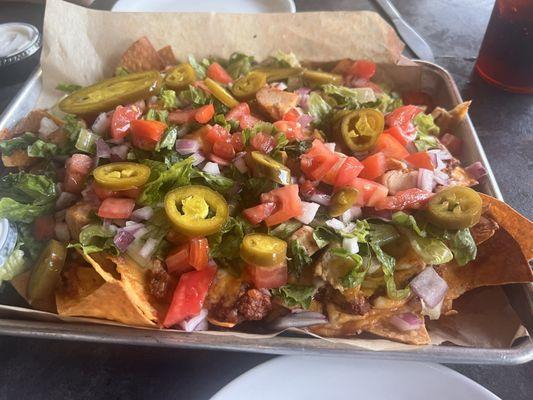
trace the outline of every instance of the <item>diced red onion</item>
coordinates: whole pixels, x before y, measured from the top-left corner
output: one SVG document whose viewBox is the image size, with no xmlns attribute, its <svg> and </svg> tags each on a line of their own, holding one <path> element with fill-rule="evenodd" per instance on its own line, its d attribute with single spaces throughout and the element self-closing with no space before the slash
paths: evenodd
<svg viewBox="0 0 533 400">
<path fill-rule="evenodd" d="M 118 248 L 120 252 L 125 252 L 126 250 L 129 246 L 135 239 L 134 235 L 133 234 L 122 229 L 118 231 L 113 240 L 114 244 Z"/>
<path fill-rule="evenodd" d="M 345 228 L 346 227 L 344 223 L 341 221 L 335 218 L 333 218 L 326 221 L 325 222 L 326 225 L 336 230 L 341 230 Z"/>
<path fill-rule="evenodd" d="M 220 170 L 218 164 L 213 162 L 207 162 L 203 168 L 202 170 L 207 173 L 209 173 L 215 175 L 220 175 Z"/>
<path fill-rule="evenodd" d="M 433 154 L 439 159 L 443 161 L 450 160 L 454 158 L 448 150 L 440 148 L 441 149 L 434 149 L 428 150 L 428 151 L 429 154 Z"/>
<path fill-rule="evenodd" d="M 301 201 L 302 210 L 302 214 L 297 217 L 296 218 L 296 219 L 304 224 L 309 224 L 313 221 L 320 206 L 320 205 L 316 203 L 310 202 Z"/>
<path fill-rule="evenodd" d="M 326 142 L 328 143 L 324 143 L 324 146 L 328 148 L 331 152 L 335 152 L 335 147 L 337 145 L 333 142 Z"/>
<path fill-rule="evenodd" d="M 133 211 L 131 215 L 131 219 L 135 221 L 148 220 L 153 216 L 154 212 L 153 208 L 149 206 L 145 206 L 145 207 L 140 208 Z"/>
<path fill-rule="evenodd" d="M 101 136 L 103 136 L 109 129 L 111 121 L 110 115 L 109 114 L 105 112 L 101 112 L 97 117 L 93 123 L 91 130 L 95 133 Z"/>
<path fill-rule="evenodd" d="M 193 156 L 193 163 L 191 163 L 195 166 L 197 166 L 200 164 L 204 161 L 205 161 L 205 158 L 201 153 L 197 152 L 191 155 L 192 158 Z"/>
<path fill-rule="evenodd" d="M 440 277 L 434 269 L 431 266 L 426 268 L 412 280 L 411 279 L 410 286 L 414 293 L 422 299 L 429 308 L 435 307 L 444 297 L 448 289 L 448 286 L 445 280 Z"/>
<path fill-rule="evenodd" d="M 59 128 L 57 124 L 51 119 L 46 117 L 43 117 L 40 122 L 39 131 L 38 129 L 39 137 L 42 139 L 46 139 L 54 132 Z"/>
<path fill-rule="evenodd" d="M 123 144 L 121 145 L 115 146 L 111 148 L 110 147 L 110 151 L 111 159 L 125 160 L 129 151 L 129 147 L 130 148 L 128 144 Z"/>
<path fill-rule="evenodd" d="M 329 206 L 331 200 L 331 196 L 323 193 L 314 193 L 310 198 L 311 201 L 319 204 L 325 206 Z"/>
<path fill-rule="evenodd" d="M 423 321 L 421 317 L 413 313 L 401 313 L 403 314 L 394 315 L 389 318 L 389 322 L 395 327 L 401 331 L 409 331 L 419 329 L 422 325 Z"/>
<path fill-rule="evenodd" d="M 434 176 L 433 171 L 424 168 L 420 168 L 418 171 L 417 182 L 417 187 L 420 189 L 430 192 L 432 192 L 435 186 Z"/>
<path fill-rule="evenodd" d="M 99 138 L 96 142 L 96 156 L 99 158 L 106 158 L 106 159 L 111 157 L 111 150 L 108 144 L 105 142 L 103 138 Z"/>
<path fill-rule="evenodd" d="M 67 208 L 72 205 L 78 200 L 79 196 L 68 192 L 61 192 L 56 201 L 56 202 L 55 206 L 56 210 L 61 210 Z"/>
<path fill-rule="evenodd" d="M 155 250 L 157 246 L 158 242 L 156 239 L 152 238 L 148 238 L 142 247 L 139 252 L 140 257 L 147 259 L 152 255 Z"/>
<path fill-rule="evenodd" d="M 448 185 L 449 176 L 445 173 L 444 172 L 435 170 L 433 173 L 434 175 L 434 179 L 437 184 L 445 186 Z"/>
<path fill-rule="evenodd" d="M 481 162 L 477 161 L 470 165 L 465 168 L 466 173 L 471 177 L 476 180 L 478 180 L 483 177 L 487 175 L 487 171 Z"/>
<path fill-rule="evenodd" d="M 310 123 L 314 121 L 314 117 L 308 114 L 303 114 L 299 117 L 298 121 L 303 129 L 307 128 L 308 127 Z"/>
<path fill-rule="evenodd" d="M 192 154 L 198 152 L 200 148 L 200 144 L 199 141 L 192 139 L 177 139 L 175 147 L 177 152 L 181 155 L 187 155 Z"/>
<path fill-rule="evenodd" d="M 346 250 L 351 254 L 355 254 L 359 252 L 358 239 L 354 237 L 355 238 L 343 238 L 342 245 L 342 247 Z"/>
<path fill-rule="evenodd" d="M 201 309 L 200 313 L 197 315 L 187 319 L 179 323 L 179 325 L 183 330 L 187 332 L 191 332 L 198 329 L 196 329 L 202 322 L 206 320 L 208 313 L 209 312 L 205 309 Z"/>
<path fill-rule="evenodd" d="M 247 172 L 248 170 L 248 168 L 245 161 L 243 157 L 236 157 L 233 162 L 235 167 L 239 172 L 243 174 Z"/>
<path fill-rule="evenodd" d="M 303 108 L 307 110 L 308 104 L 309 94 L 311 90 L 311 89 L 306 87 L 302 87 L 298 89 L 293 92 L 299 95 L 299 100 L 298 105 Z"/>
<path fill-rule="evenodd" d="M 60 241 L 63 242 L 68 242 L 70 239 L 70 231 L 69 233 L 68 225 L 64 222 L 56 222 L 54 228 L 55 237 Z"/>
<path fill-rule="evenodd" d="M 327 323 L 327 318 L 323 314 L 315 312 L 306 312 L 294 312 L 280 318 L 276 320 L 271 324 L 271 328 L 278 330 L 282 330 L 290 328 L 298 328 Z"/>
</svg>

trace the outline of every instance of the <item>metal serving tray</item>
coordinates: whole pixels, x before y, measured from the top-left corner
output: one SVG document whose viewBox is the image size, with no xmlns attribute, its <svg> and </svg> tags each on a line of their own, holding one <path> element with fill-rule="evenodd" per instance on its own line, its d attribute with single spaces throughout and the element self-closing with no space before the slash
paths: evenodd
<svg viewBox="0 0 533 400">
<path fill-rule="evenodd" d="M 84 323 L 66 323 L 29 320 L 17 314 L 0 309 L 0 334 L 37 338 L 117 343 L 121 344 L 237 351 L 276 354 L 296 354 L 333 355 L 352 357 L 363 356 L 367 358 L 429 361 L 445 363 L 518 364 L 533 360 L 533 343 L 530 338 L 523 338 L 510 349 L 486 348 L 467 348 L 450 345 L 416 347 L 412 350 L 390 351 L 371 351 L 344 344 L 337 343 L 305 336 L 285 335 L 260 340 L 226 336 L 219 336 L 196 333 L 183 333 Z M 411 82 L 410 88 L 424 90 L 432 94 L 439 106 L 452 107 L 462 101 L 459 91 L 450 74 L 442 68 L 429 62 L 416 61 L 422 70 L 416 82 Z M 34 108 L 42 87 L 41 78 L 42 72 L 39 67 L 30 78 L 0 117 L 0 129 L 12 126 Z M 465 149 L 463 161 L 467 163 L 481 161 L 487 169 L 488 177 L 481 186 L 482 191 L 497 198 L 503 199 L 483 149 L 470 119 L 468 117 L 458 133 L 464 141 Z M 505 290 L 512 305 L 529 331 L 533 331 L 533 292 L 531 284 L 509 285 Z M 8 304 L 5 296 L 5 290 L 0 292 L 0 304 Z M 410 82 L 400 82 L 402 88 L 409 87 Z M 405 68 L 400 66 L 391 68 Z"/>
</svg>

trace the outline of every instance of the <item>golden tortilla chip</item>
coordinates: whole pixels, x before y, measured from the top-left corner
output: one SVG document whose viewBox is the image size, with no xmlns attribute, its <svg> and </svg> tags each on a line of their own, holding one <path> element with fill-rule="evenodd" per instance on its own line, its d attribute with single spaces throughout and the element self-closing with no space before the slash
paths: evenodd
<svg viewBox="0 0 533 400">
<path fill-rule="evenodd" d="M 158 50 L 157 52 L 163 62 L 165 66 L 175 65 L 177 64 L 177 60 L 170 45 L 168 45 Z"/>
<path fill-rule="evenodd" d="M 130 46 L 122 56 L 120 66 L 124 67 L 130 72 L 139 72 L 153 70 L 162 70 L 166 65 L 147 37 L 141 37 Z"/>
<path fill-rule="evenodd" d="M 522 216 L 506 204 L 487 195 L 480 194 L 487 208 L 486 215 L 495 220 L 500 227 L 491 237 L 479 245 L 476 259 L 464 266 L 457 266 L 454 262 L 434 267 L 447 283 L 449 288 L 445 298 L 445 303 L 443 308 L 445 312 L 451 309 L 451 302 L 466 292 L 479 287 L 529 282 L 533 281 L 533 274 L 529 262 L 533 254 L 532 246 L 533 242 L 533 224 L 526 218 Z"/>
<path fill-rule="evenodd" d="M 418 329 L 411 331 L 401 331 L 390 325 L 389 320 L 391 316 L 407 312 L 415 312 L 409 305 L 405 305 L 399 308 L 383 309 L 373 309 L 364 315 L 355 315 L 342 312 L 338 307 L 332 304 L 327 304 L 329 323 L 315 326 L 308 329 L 313 333 L 324 337 L 345 337 L 354 336 L 366 332 L 389 339 L 409 344 L 423 345 L 431 342 L 424 323 Z"/>
<path fill-rule="evenodd" d="M 94 317 L 112 320 L 131 325 L 154 327 L 158 325 L 160 312 L 155 306 L 156 302 L 149 293 L 145 284 L 145 277 L 146 271 L 130 259 L 126 257 L 114 257 L 101 253 L 96 253 L 89 256 L 82 254 L 85 259 L 94 268 L 85 268 L 75 267 L 74 272 L 66 273 L 67 287 L 57 291 L 56 298 L 59 315 Z"/>
</svg>

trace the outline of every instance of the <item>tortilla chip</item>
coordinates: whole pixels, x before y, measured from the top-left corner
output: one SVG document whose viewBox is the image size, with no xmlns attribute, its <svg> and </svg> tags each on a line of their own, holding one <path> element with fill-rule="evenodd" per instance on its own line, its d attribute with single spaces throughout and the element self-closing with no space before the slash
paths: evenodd
<svg viewBox="0 0 533 400">
<path fill-rule="evenodd" d="M 126 257 L 113 257 L 103 253 L 94 253 L 89 256 L 82 254 L 85 259 L 93 268 L 80 268 L 75 271 L 75 275 L 66 274 L 66 279 L 72 280 L 66 284 L 72 286 L 76 290 L 58 290 L 56 297 L 59 315 L 82 316 L 100 318 L 121 322 L 126 324 L 142 326 L 156 326 L 160 320 L 159 316 L 164 311 L 156 307 L 157 301 L 150 295 L 145 284 L 147 271 L 139 266 L 132 260 Z M 80 275 L 81 270 L 94 271 L 90 273 L 84 271 Z"/>
<path fill-rule="evenodd" d="M 480 193 L 485 211 L 485 216 L 495 221 L 500 227 L 489 239 L 485 239 L 478 247 L 477 258 L 464 266 L 458 266 L 453 262 L 435 267 L 436 270 L 448 284 L 449 288 L 444 301 L 443 312 L 447 313 L 451 310 L 453 300 L 470 290 L 483 286 L 506 285 L 504 284 L 533 282 L 533 274 L 529 262 L 533 255 L 533 224 L 526 218 L 504 203 L 487 195 Z"/>
<path fill-rule="evenodd" d="M 158 50 L 157 52 L 163 62 L 165 66 L 175 65 L 177 64 L 177 60 L 170 45 L 168 45 Z"/>
<path fill-rule="evenodd" d="M 407 312 L 415 312 L 409 304 L 404 305 L 399 308 L 383 309 L 373 309 L 364 315 L 355 315 L 342 312 L 338 307 L 330 303 L 327 307 L 329 322 L 328 324 L 314 326 L 308 329 L 313 333 L 324 337 L 348 337 L 357 335 L 363 332 L 366 332 L 393 340 L 409 344 L 423 345 L 431 342 L 424 323 L 419 329 L 405 332 L 394 329 L 388 322 L 391 316 Z"/>
<path fill-rule="evenodd" d="M 128 48 L 122 56 L 120 66 L 125 68 L 130 72 L 139 72 L 153 70 L 162 70 L 166 65 L 147 37 L 141 37 Z"/>
</svg>

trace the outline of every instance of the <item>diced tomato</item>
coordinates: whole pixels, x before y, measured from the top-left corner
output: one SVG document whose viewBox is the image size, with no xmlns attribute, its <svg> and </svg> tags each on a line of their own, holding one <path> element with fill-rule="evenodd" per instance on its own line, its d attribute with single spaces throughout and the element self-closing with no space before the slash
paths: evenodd
<svg viewBox="0 0 533 400">
<path fill-rule="evenodd" d="M 384 153 L 378 151 L 378 153 L 371 155 L 367 157 L 361 162 L 364 167 L 360 174 L 360 177 L 367 179 L 373 180 L 382 175 L 386 170 L 387 159 Z"/>
<path fill-rule="evenodd" d="M 330 185 L 334 185 L 335 181 L 340 169 L 343 165 L 344 163 L 347 158 L 345 154 L 334 152 L 334 154 L 336 157 L 336 162 L 327 172 L 321 180 L 325 183 Z"/>
<path fill-rule="evenodd" d="M 250 109 L 248 103 L 240 103 L 229 111 L 226 115 L 226 120 L 233 120 L 239 122 L 241 129 L 253 128 L 254 124 L 259 121 L 256 117 L 250 115 Z"/>
<path fill-rule="evenodd" d="M 272 214 L 276 206 L 275 202 L 266 202 L 250 208 L 243 210 L 243 215 L 251 224 L 255 225 L 259 224 Z"/>
<path fill-rule="evenodd" d="M 294 121 L 284 120 L 282 121 L 277 121 L 273 124 L 275 128 L 279 131 L 284 134 L 289 141 L 301 140 L 306 139 L 302 132 L 301 124 Z"/>
<path fill-rule="evenodd" d="M 216 124 L 212 126 L 209 126 L 209 128 L 206 132 L 206 139 L 212 144 L 213 144 L 219 141 L 227 141 L 231 139 L 231 137 L 228 131 L 223 127 L 217 124 Z"/>
<path fill-rule="evenodd" d="M 201 310 L 205 300 L 207 293 L 216 273 L 216 268 L 208 267 L 201 270 L 188 272 L 182 274 L 173 295 L 171 303 L 164 320 L 163 326 L 168 328 L 181 322 L 187 318 L 197 315 Z"/>
<path fill-rule="evenodd" d="M 111 136 L 115 139 L 124 138 L 129 133 L 130 125 L 131 121 L 136 120 L 142 115 L 142 110 L 136 105 L 119 106 L 116 107 L 116 108 L 111 119 Z"/>
<path fill-rule="evenodd" d="M 249 264 L 247 264 L 247 270 L 249 275 L 252 282 L 256 288 L 266 288 L 264 289 L 277 288 L 283 286 L 287 283 L 288 276 L 287 263 L 283 263 L 278 265 L 270 267 L 265 267 Z"/>
<path fill-rule="evenodd" d="M 439 139 L 441 143 L 445 146 L 452 155 L 456 156 L 460 156 L 462 148 L 462 140 L 456 136 L 455 135 L 448 133 L 443 134 Z"/>
<path fill-rule="evenodd" d="M 355 158 L 350 156 L 346 158 L 345 162 L 341 166 L 335 179 L 334 186 L 339 187 L 350 186 L 350 183 L 360 174 L 363 169 L 363 166 L 360 161 Z"/>
<path fill-rule="evenodd" d="M 209 122 L 214 115 L 215 114 L 215 110 L 213 104 L 207 104 L 197 109 L 195 116 L 195 120 L 199 123 L 205 124 L 205 123 Z"/>
<path fill-rule="evenodd" d="M 229 166 L 230 164 L 230 162 L 212 153 L 208 155 L 208 159 L 212 162 L 216 163 L 220 166 Z"/>
<path fill-rule="evenodd" d="M 104 200 L 100 206 L 97 214 L 102 218 L 109 219 L 125 219 L 129 218 L 135 206 L 135 202 L 133 199 L 117 198 L 108 198 Z"/>
<path fill-rule="evenodd" d="M 209 255 L 209 251 L 208 240 L 205 238 L 194 238 L 190 240 L 189 247 L 189 264 L 197 270 L 205 269 L 208 265 Z"/>
<path fill-rule="evenodd" d="M 248 103 L 243 102 L 234 107 L 226 114 L 225 118 L 228 120 L 233 120 L 238 121 L 241 116 L 246 115 L 250 115 L 250 108 L 248 104 Z"/>
<path fill-rule="evenodd" d="M 197 109 L 192 109 L 188 110 L 176 110 L 169 113 L 168 117 L 168 121 L 173 124 L 183 124 L 193 122 L 195 121 L 195 117 L 197 112 Z"/>
<path fill-rule="evenodd" d="M 131 189 L 118 191 L 116 192 L 118 197 L 124 197 L 133 199 L 137 199 L 137 198 L 141 192 L 141 189 L 139 188 L 133 188 Z"/>
<path fill-rule="evenodd" d="M 434 103 L 432 97 L 428 93 L 420 91 L 407 91 L 402 94 L 402 100 L 405 105 L 409 105 L 426 106 L 426 112 L 431 112 L 434 107 Z"/>
<path fill-rule="evenodd" d="M 354 187 L 359 190 L 359 197 L 357 201 L 358 204 L 364 206 L 371 206 L 381 199 L 386 197 L 388 193 L 388 188 L 385 186 L 373 181 L 362 178 L 356 178 L 352 181 L 350 186 Z"/>
<path fill-rule="evenodd" d="M 410 142 L 416 138 L 416 128 L 412 121 L 413 121 L 414 117 L 423 111 L 423 110 L 418 107 L 414 105 L 405 105 L 397 108 L 390 113 L 386 115 L 385 120 L 388 127 L 396 126 L 401 129 L 401 134 Z"/>
<path fill-rule="evenodd" d="M 308 199 L 317 192 L 317 188 L 318 182 L 316 181 L 305 180 L 304 182 L 299 184 L 299 191 L 304 198 Z"/>
<path fill-rule="evenodd" d="M 216 155 L 224 159 L 225 160 L 232 160 L 235 156 L 235 150 L 232 143 L 231 139 L 229 140 L 220 140 L 214 143 L 212 148 L 212 152 Z"/>
<path fill-rule="evenodd" d="M 259 119 L 251 115 L 244 115 L 239 118 L 239 121 L 241 129 L 243 129 L 252 128 L 258 121 L 259 123 Z"/>
<path fill-rule="evenodd" d="M 158 142 L 161 138 L 167 127 L 165 123 L 159 121 L 147 120 L 136 120 L 131 122 L 130 129 L 132 136 L 132 142 L 134 146 L 140 149 L 149 151 L 154 150 Z"/>
<path fill-rule="evenodd" d="M 413 188 L 398 192 L 398 193 L 393 196 L 388 196 L 376 202 L 374 206 L 377 210 L 384 210 L 382 209 L 391 210 L 418 209 L 425 205 L 434 194 L 417 188 Z"/>
<path fill-rule="evenodd" d="M 250 140 L 250 144 L 254 150 L 260 151 L 266 154 L 271 152 L 274 148 L 276 144 L 275 139 L 271 135 L 264 132 L 259 132 L 253 136 Z"/>
<path fill-rule="evenodd" d="M 51 216 L 40 216 L 35 219 L 33 226 L 33 231 L 35 239 L 40 241 L 44 241 L 49 240 L 53 238 L 55 233 L 55 219 Z"/>
<path fill-rule="evenodd" d="M 232 78 L 220 64 L 216 62 L 214 62 L 208 67 L 207 72 L 207 76 L 210 78 L 223 84 L 227 84 L 232 82 L 233 80 Z"/>
<path fill-rule="evenodd" d="M 243 137 L 241 132 L 236 132 L 231 135 L 231 143 L 235 151 L 236 152 L 240 152 L 244 150 L 245 146 L 244 147 Z"/>
<path fill-rule="evenodd" d="M 376 68 L 376 64 L 369 60 L 358 60 L 350 67 L 349 73 L 356 76 L 360 78 L 369 79 L 375 74 Z"/>
<path fill-rule="evenodd" d="M 189 262 L 189 243 L 181 245 L 175 249 L 169 254 L 165 260 L 165 262 L 168 272 L 171 273 L 181 274 L 190 271 L 194 269 Z"/>
<path fill-rule="evenodd" d="M 298 194 L 298 184 L 293 184 L 276 189 L 275 189 L 261 196 L 262 202 L 274 202 L 276 205 L 275 211 L 269 216 L 265 220 L 267 226 L 276 225 L 298 216 L 302 214 L 302 206 L 300 198 Z"/>
<path fill-rule="evenodd" d="M 312 143 L 312 147 L 309 151 L 301 156 L 300 166 L 305 175 L 313 180 L 321 180 L 326 174 L 338 161 L 338 157 L 319 140 L 315 139 Z"/>
<path fill-rule="evenodd" d="M 416 131 L 413 131 L 413 133 L 404 135 L 402 128 L 398 126 L 393 126 L 383 131 L 383 134 L 388 134 L 395 138 L 398 142 L 404 146 L 406 146 L 414 140 L 416 135 Z"/>
<path fill-rule="evenodd" d="M 412 166 L 417 169 L 424 168 L 433 171 L 435 166 L 434 165 L 430 155 L 426 151 L 420 152 L 412 153 L 404 159 Z"/>
<path fill-rule="evenodd" d="M 284 114 L 282 120 L 287 121 L 297 122 L 300 116 L 300 114 L 297 109 L 293 108 L 292 108 Z"/>
<path fill-rule="evenodd" d="M 71 193 L 81 193 L 85 185 L 85 181 L 93 166 L 93 162 L 92 158 L 84 154 L 73 154 L 65 163 L 66 168 L 64 182 L 64 190 Z"/>
<path fill-rule="evenodd" d="M 383 152 L 385 156 L 401 160 L 408 156 L 409 154 L 408 150 L 399 142 L 393 137 L 391 135 L 382 133 L 378 138 L 373 151 L 375 153 L 379 152 Z"/>
</svg>

